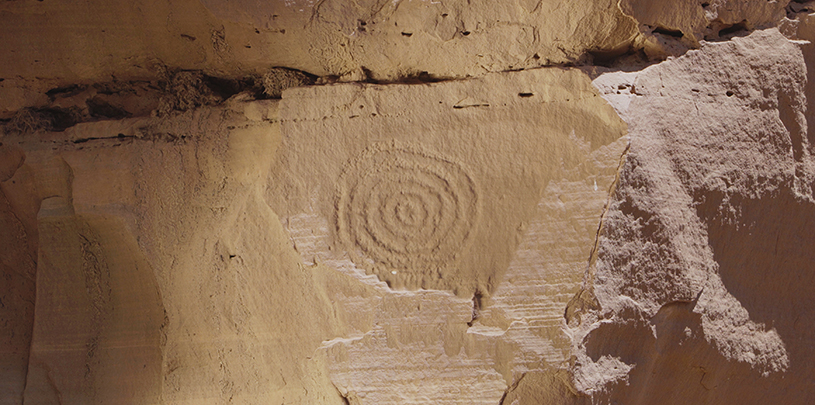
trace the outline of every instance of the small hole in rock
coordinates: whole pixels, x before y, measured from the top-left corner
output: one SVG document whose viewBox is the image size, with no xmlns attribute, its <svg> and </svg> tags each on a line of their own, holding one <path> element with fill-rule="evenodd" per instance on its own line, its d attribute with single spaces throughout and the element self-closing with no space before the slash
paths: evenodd
<svg viewBox="0 0 815 405">
<path fill-rule="evenodd" d="M 410 37 L 414 34 L 406 32 L 403 32 L 400 34 L 406 37 Z"/>
<path fill-rule="evenodd" d="M 748 26 L 747 26 L 746 20 L 739 23 L 727 26 L 719 30 L 718 34 L 720 37 L 725 36 L 731 34 L 735 34 L 748 31 Z"/>
<path fill-rule="evenodd" d="M 463 31 L 462 34 L 463 36 L 467 36 L 470 35 L 470 31 Z"/>
<path fill-rule="evenodd" d="M 520 92 L 522 93 L 518 93 L 518 96 L 523 98 L 532 97 L 534 94 L 530 92 Z"/>
<path fill-rule="evenodd" d="M 677 38 L 681 38 L 685 35 L 679 30 L 675 30 L 663 27 L 655 27 L 652 32 L 654 33 L 672 37 Z"/>
<path fill-rule="evenodd" d="M 53 99 L 55 96 L 60 95 L 66 97 L 73 96 L 84 90 L 87 87 L 75 84 L 66 86 L 54 88 L 49 90 L 45 93 L 48 97 Z"/>
<path fill-rule="evenodd" d="M 726 94 L 727 97 L 730 97 L 734 95 L 734 92 L 732 91 L 727 91 Z"/>
</svg>

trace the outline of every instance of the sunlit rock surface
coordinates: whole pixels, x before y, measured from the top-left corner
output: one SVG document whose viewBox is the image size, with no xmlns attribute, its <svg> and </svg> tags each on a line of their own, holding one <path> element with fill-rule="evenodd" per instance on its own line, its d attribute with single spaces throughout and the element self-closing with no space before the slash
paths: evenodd
<svg viewBox="0 0 815 405">
<path fill-rule="evenodd" d="M 812 315 L 815 138 L 808 133 L 813 121 L 814 5 L 804 2 L 726 1 L 657 3 L 631 0 L 578 2 L 512 1 L 160 1 L 63 3 L 17 0 L 0 5 L 0 175 L 0 404 L 216 404 L 239 403 L 330 404 L 498 404 L 811 403 L 815 397 Z"/>
</svg>

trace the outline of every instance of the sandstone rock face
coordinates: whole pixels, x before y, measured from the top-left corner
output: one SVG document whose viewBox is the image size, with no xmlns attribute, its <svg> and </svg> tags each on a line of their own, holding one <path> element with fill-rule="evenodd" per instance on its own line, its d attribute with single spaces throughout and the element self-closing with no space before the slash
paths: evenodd
<svg viewBox="0 0 815 405">
<path fill-rule="evenodd" d="M 0 74 L 0 285 L 0 404 L 216 404 L 239 403 L 330 404 L 496 404 L 811 403 L 815 397 L 812 315 L 815 140 L 813 134 L 814 6 L 799 2 L 729 1 L 657 3 L 633 0 L 584 2 L 508 1 L 159 1 L 54 3 L 17 0 L 0 5 L 4 44 Z"/>
<path fill-rule="evenodd" d="M 279 163 L 273 170 L 269 198 L 305 263 L 339 270 L 366 285 L 373 293 L 365 299 L 337 291 L 334 303 L 370 320 L 366 327 L 348 336 L 324 343 L 332 381 L 345 396 L 366 403 L 402 403 L 409 399 L 440 403 L 497 403 L 507 386 L 528 370 L 554 370 L 568 358 L 569 340 L 561 329 L 562 309 L 578 288 L 585 260 L 593 246 L 597 223 L 626 143 L 623 123 L 591 86 L 587 76 L 576 70 L 546 69 L 486 76 L 469 81 L 419 85 L 360 86 L 354 84 L 287 91 L 280 107 L 282 138 Z M 556 242 L 562 235 L 569 235 L 569 243 Z"/>
<path fill-rule="evenodd" d="M 0 29 L 5 45 L 0 52 L 0 101 L 0 109 L 13 110 L 46 102 L 46 90 L 77 83 L 156 78 L 164 67 L 179 69 L 203 69 L 210 75 L 235 77 L 261 73 L 272 66 L 282 66 L 353 81 L 368 79 L 391 81 L 413 77 L 461 78 L 508 70 L 517 70 L 557 64 L 581 64 L 596 58 L 602 60 L 634 50 L 643 50 L 653 57 L 680 53 L 704 39 L 716 39 L 741 31 L 774 24 L 784 15 L 786 2 L 716 0 L 711 2 L 682 1 L 667 7 L 640 1 L 593 0 L 588 2 L 513 0 L 502 1 L 474 0 L 439 1 L 425 0 L 291 0 L 253 1 L 193 0 L 173 1 L 151 0 L 125 1 L 86 0 L 70 5 L 30 0 L 13 0 L 0 4 Z"/>
<path fill-rule="evenodd" d="M 811 143 L 807 135 L 805 89 L 806 66 L 800 50 L 777 32 L 770 29 L 724 43 L 705 45 L 699 50 L 635 74 L 607 74 L 595 79 L 628 119 L 631 146 L 604 223 L 590 287 L 597 307 L 572 319 L 584 340 L 578 344 L 577 383 L 585 391 L 600 390 L 603 383 L 617 386 L 598 396 L 625 403 L 684 403 L 689 396 L 707 404 L 734 401 L 757 403 L 783 398 L 792 403 L 814 395 L 812 381 L 786 377 L 811 374 L 811 336 L 800 327 L 806 322 L 812 258 L 810 249 L 799 248 L 810 239 L 808 229 L 815 211 L 812 198 L 813 166 Z M 613 377 L 602 371 L 611 366 L 630 371 Z M 633 89 L 625 95 L 617 95 L 615 88 Z M 735 84 L 727 73 L 739 72 Z"/>
</svg>

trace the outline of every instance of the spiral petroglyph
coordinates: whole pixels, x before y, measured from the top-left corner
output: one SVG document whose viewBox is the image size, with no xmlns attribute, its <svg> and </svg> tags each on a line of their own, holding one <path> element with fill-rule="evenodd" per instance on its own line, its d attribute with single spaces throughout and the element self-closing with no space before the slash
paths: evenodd
<svg viewBox="0 0 815 405">
<path fill-rule="evenodd" d="M 339 180 L 336 207 L 336 227 L 339 239 L 347 248 L 353 261 L 360 266 L 374 271 L 391 270 L 405 271 L 416 275 L 440 270 L 456 258 L 466 242 L 478 215 L 478 195 L 475 184 L 463 166 L 455 161 L 426 151 L 418 147 L 394 144 L 371 146 L 349 163 Z"/>
</svg>

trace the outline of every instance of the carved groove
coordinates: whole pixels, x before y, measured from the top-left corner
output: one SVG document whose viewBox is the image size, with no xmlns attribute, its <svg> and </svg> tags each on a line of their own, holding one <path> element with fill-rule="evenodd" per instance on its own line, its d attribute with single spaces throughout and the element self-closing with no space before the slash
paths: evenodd
<svg viewBox="0 0 815 405">
<path fill-rule="evenodd" d="M 339 239 L 347 248 L 355 264 L 374 271 L 393 270 L 406 271 L 413 274 L 429 274 L 445 267 L 456 258 L 465 243 L 478 216 L 478 195 L 475 184 L 465 168 L 459 163 L 416 147 L 393 143 L 373 145 L 351 161 L 339 179 L 336 206 L 336 228 Z"/>
</svg>

